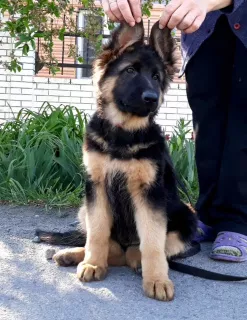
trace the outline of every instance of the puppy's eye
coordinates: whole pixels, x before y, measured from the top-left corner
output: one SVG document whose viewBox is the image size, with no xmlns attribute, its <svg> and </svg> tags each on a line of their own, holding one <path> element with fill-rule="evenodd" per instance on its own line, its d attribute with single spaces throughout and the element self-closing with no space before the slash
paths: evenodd
<svg viewBox="0 0 247 320">
<path fill-rule="evenodd" d="M 157 74 L 156 73 L 153 77 L 154 80 L 159 80 L 159 75 Z"/>
<path fill-rule="evenodd" d="M 129 73 L 134 73 L 135 71 L 136 70 L 132 67 L 128 67 L 126 71 Z"/>
</svg>

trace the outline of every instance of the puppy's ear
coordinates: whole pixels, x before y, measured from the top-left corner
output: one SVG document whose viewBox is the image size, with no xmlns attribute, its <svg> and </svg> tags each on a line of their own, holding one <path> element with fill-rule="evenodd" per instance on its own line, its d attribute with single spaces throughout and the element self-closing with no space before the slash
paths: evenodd
<svg viewBox="0 0 247 320">
<path fill-rule="evenodd" d="M 115 29 L 112 33 L 110 41 L 105 45 L 103 46 L 102 51 L 97 58 L 93 61 L 93 79 L 95 86 L 99 80 L 103 75 L 105 71 L 107 66 L 110 62 L 115 60 L 123 51 L 134 44 L 138 42 L 143 43 L 144 41 L 144 28 L 142 20 L 141 22 L 137 24 L 133 27 L 131 27 L 126 23 L 121 23 L 120 26 Z"/>
<path fill-rule="evenodd" d="M 138 42 L 143 43 L 144 39 L 144 30 L 143 21 L 140 22 L 133 27 L 131 27 L 126 23 L 125 22 L 121 23 L 119 27 L 112 33 L 112 37 L 110 42 L 106 48 L 104 49 L 113 50 L 115 54 L 119 54 L 121 53 L 127 48 Z"/>
<path fill-rule="evenodd" d="M 149 43 L 158 54 L 162 60 L 169 74 L 169 75 L 173 75 L 175 71 L 175 60 L 174 53 L 176 48 L 175 45 L 175 41 L 172 36 L 171 34 L 171 30 L 166 27 L 167 28 L 161 29 L 159 27 L 159 21 L 157 21 L 153 26 L 151 30 L 150 38 L 149 39 Z"/>
</svg>

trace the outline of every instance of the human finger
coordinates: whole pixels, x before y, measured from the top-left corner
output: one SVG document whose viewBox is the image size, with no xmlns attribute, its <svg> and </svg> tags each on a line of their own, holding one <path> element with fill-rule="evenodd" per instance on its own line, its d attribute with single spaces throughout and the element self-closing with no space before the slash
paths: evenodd
<svg viewBox="0 0 247 320">
<path fill-rule="evenodd" d="M 108 0 L 102 0 L 102 6 L 104 11 L 109 18 L 110 20 L 115 22 L 118 21 L 117 17 L 113 14 L 110 8 L 110 6 Z"/>
<path fill-rule="evenodd" d="M 182 3 L 181 0 L 173 0 L 175 1 L 171 1 L 167 6 L 166 5 L 163 11 L 162 15 L 159 21 L 159 28 L 162 29 L 166 27 L 168 22 L 175 11 L 180 7 Z"/>
<path fill-rule="evenodd" d="M 185 33 L 192 33 L 198 30 L 201 26 L 205 19 L 206 15 L 202 15 L 198 16 L 190 27 L 182 31 Z"/>
<path fill-rule="evenodd" d="M 141 4 L 140 0 L 129 0 L 130 7 L 135 20 L 137 23 L 141 22 L 142 16 L 141 8 Z"/>
<path fill-rule="evenodd" d="M 131 11 L 131 9 L 128 1 L 126 0 L 117 0 L 118 7 L 124 19 L 130 26 L 134 26 L 135 24 L 135 20 Z"/>
<path fill-rule="evenodd" d="M 173 29 L 179 25 L 185 17 L 190 11 L 190 7 L 188 5 L 182 4 L 171 16 L 167 24 L 167 26 L 169 29 Z"/>
<path fill-rule="evenodd" d="M 111 11 L 116 18 L 120 21 L 124 20 L 124 19 L 121 13 L 117 3 L 117 0 L 109 0 L 109 6 Z"/>
<path fill-rule="evenodd" d="M 177 26 L 177 27 L 179 30 L 183 30 L 187 29 L 193 24 L 195 20 L 198 16 L 198 12 L 195 10 L 190 12 L 189 12 Z"/>
</svg>

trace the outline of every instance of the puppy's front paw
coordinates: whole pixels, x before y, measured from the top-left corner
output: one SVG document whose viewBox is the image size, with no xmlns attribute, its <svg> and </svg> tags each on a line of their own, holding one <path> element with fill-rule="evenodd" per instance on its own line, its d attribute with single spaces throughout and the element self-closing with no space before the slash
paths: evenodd
<svg viewBox="0 0 247 320">
<path fill-rule="evenodd" d="M 147 297 L 163 301 L 169 301 L 173 300 L 174 296 L 174 286 L 171 280 L 169 279 L 163 280 L 159 280 L 151 281 L 147 281 L 143 280 L 143 289 Z"/>
<path fill-rule="evenodd" d="M 80 281 L 87 282 L 93 281 L 96 280 L 102 280 L 106 277 L 107 269 L 107 268 L 96 266 L 89 264 L 87 264 L 82 262 L 78 264 L 77 271 L 77 277 L 78 277 Z"/>
</svg>

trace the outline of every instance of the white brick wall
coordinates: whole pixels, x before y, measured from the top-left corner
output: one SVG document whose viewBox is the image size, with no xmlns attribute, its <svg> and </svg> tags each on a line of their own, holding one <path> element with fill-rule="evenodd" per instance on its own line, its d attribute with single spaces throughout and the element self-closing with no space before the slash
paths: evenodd
<svg viewBox="0 0 247 320">
<path fill-rule="evenodd" d="M 78 79 L 46 78 L 36 77 L 34 73 L 34 53 L 30 51 L 28 57 L 22 57 L 23 69 L 20 73 L 11 73 L 7 71 L 0 65 L 0 123 L 4 120 L 13 118 L 21 108 L 26 108 L 36 110 L 42 106 L 43 102 L 47 101 L 56 106 L 63 104 L 70 104 L 75 106 L 89 114 L 93 113 L 96 107 L 96 101 L 91 79 L 87 78 Z M 167 133 L 171 133 L 178 119 L 182 117 L 187 120 L 191 120 L 191 112 L 187 102 L 185 83 L 172 83 L 165 97 L 165 101 L 160 110 L 157 120 L 158 123 L 163 126 Z M 5 61 L 8 57 L 13 45 L 7 36 L 0 33 L 0 37 L 2 40 L 0 47 L 0 60 Z"/>
</svg>

